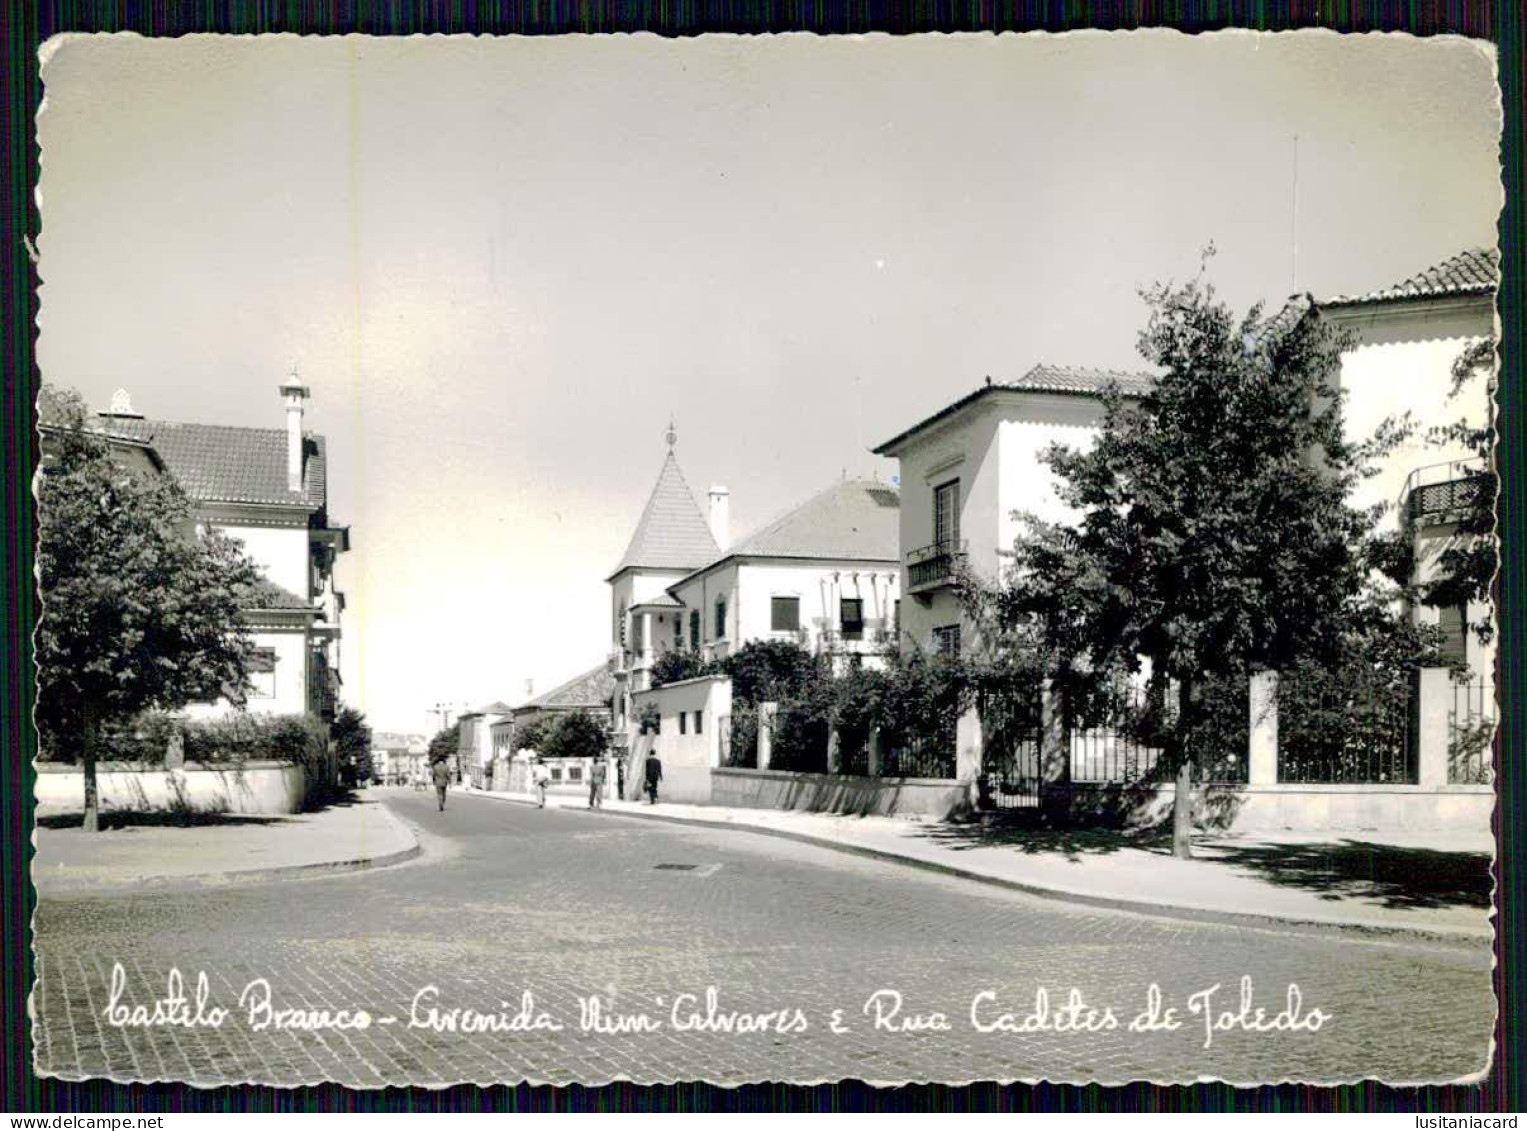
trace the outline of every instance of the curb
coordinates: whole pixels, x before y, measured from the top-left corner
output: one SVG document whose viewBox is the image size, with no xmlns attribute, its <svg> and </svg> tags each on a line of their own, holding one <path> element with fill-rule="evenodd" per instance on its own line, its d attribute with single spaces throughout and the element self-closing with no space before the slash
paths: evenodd
<svg viewBox="0 0 1527 1131">
<path fill-rule="evenodd" d="M 385 808 L 389 819 L 405 831 L 412 842 L 409 847 L 381 856 L 251 869 L 180 875 L 150 875 L 128 876 L 104 884 L 88 882 L 74 883 L 67 880 L 49 890 L 38 886 L 36 875 L 30 877 L 36 898 L 123 894 L 138 889 L 190 888 L 215 887 L 269 882 L 273 880 L 309 878 L 386 868 L 417 858 L 423 850 L 415 831 Z"/>
<path fill-rule="evenodd" d="M 1255 912 L 1229 911 L 1185 905 L 1161 904 L 1081 892 L 1016 880 L 877 848 L 843 842 L 811 834 L 734 821 L 719 821 L 668 813 L 622 810 L 599 810 L 638 819 L 724 830 L 738 830 L 763 836 L 769 836 L 981 883 L 1052 901 L 1182 921 L 1271 929 L 1295 927 L 1342 931 L 1349 934 L 1430 942 L 1455 946 L 1491 944 L 1495 934 L 1468 928 L 1410 926 L 1356 919 L 1282 916 Z M 476 790 L 476 795 L 498 801 L 535 808 L 534 800 Z M 584 806 L 547 806 L 587 813 Z"/>
</svg>

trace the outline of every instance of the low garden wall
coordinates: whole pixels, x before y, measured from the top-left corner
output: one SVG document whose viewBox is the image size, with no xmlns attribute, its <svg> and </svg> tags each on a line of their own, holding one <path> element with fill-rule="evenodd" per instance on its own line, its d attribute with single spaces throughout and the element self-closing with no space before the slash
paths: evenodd
<svg viewBox="0 0 1527 1131">
<path fill-rule="evenodd" d="M 738 768 L 718 768 L 711 771 L 710 801 L 717 805 L 750 808 L 788 809 L 866 815 L 915 815 L 941 820 L 968 807 L 969 787 L 947 779 L 871 777 Z"/>
<path fill-rule="evenodd" d="M 248 761 L 238 765 L 204 765 L 189 763 L 175 769 L 145 769 L 133 764 L 101 763 L 96 769 L 101 811 L 189 812 L 276 815 L 300 812 L 308 789 L 302 765 L 283 761 Z M 38 763 L 35 793 L 38 805 L 52 810 L 82 811 L 84 795 L 83 770 L 74 764 Z"/>
<path fill-rule="evenodd" d="M 1195 797 L 1195 821 L 1205 828 L 1234 833 L 1303 832 L 1354 832 L 1378 830 L 1490 832 L 1495 790 L 1489 785 L 1420 786 L 1360 784 L 1331 785 L 1278 783 L 1204 788 Z M 1073 783 L 1046 787 L 1046 804 L 1060 804 L 1078 822 L 1144 827 L 1169 821 L 1176 790 L 1171 784 L 1132 787 Z"/>
</svg>

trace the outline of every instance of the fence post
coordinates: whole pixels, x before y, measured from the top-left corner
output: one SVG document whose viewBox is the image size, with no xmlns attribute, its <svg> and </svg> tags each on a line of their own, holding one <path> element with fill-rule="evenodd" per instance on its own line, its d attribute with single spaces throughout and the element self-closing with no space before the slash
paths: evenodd
<svg viewBox="0 0 1527 1131">
<path fill-rule="evenodd" d="M 1058 811 L 1063 814 L 1069 807 L 1069 786 L 1071 775 L 1071 737 L 1067 729 L 1064 706 L 1064 692 L 1047 679 L 1041 688 L 1039 749 L 1040 801 L 1042 809 L 1050 813 Z"/>
<path fill-rule="evenodd" d="M 832 727 L 829 731 L 826 759 L 826 770 L 828 774 L 840 774 L 842 769 L 841 743 L 840 734 L 836 727 Z"/>
<path fill-rule="evenodd" d="M 1425 668 L 1419 672 L 1417 746 L 1418 786 L 1435 789 L 1449 783 L 1448 751 L 1451 739 L 1449 720 L 1452 689 L 1450 672 L 1444 668 Z"/>
<path fill-rule="evenodd" d="M 883 734 L 878 725 L 870 728 L 867 745 L 867 776 L 872 778 L 879 777 L 883 760 Z"/>
<path fill-rule="evenodd" d="M 1252 786 L 1277 784 L 1278 778 L 1278 694 L 1279 672 L 1265 670 L 1255 672 L 1249 677 L 1248 696 L 1249 707 L 1248 784 Z"/>
<path fill-rule="evenodd" d="M 977 781 L 982 773 L 984 737 L 979 710 L 973 707 L 959 715 L 956 732 L 956 780 L 969 786 L 971 805 L 976 804 L 978 796 Z"/>
<path fill-rule="evenodd" d="M 757 760 L 757 768 L 761 770 L 770 769 L 773 724 L 777 713 L 777 703 L 767 702 L 759 704 L 757 711 L 757 734 L 756 738 Z"/>
</svg>

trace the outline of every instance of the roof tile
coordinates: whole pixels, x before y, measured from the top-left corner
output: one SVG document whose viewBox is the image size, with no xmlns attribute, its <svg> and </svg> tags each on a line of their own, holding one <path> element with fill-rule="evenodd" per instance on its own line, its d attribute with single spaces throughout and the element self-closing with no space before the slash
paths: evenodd
<svg viewBox="0 0 1527 1131">
<path fill-rule="evenodd" d="M 719 550 L 707 522 L 670 449 L 630 542 L 612 576 L 630 568 L 691 570 L 715 557 Z"/>
<path fill-rule="evenodd" d="M 195 501 L 292 505 L 320 511 L 326 507 L 326 446 L 323 436 L 311 434 L 304 436 L 304 490 L 292 493 L 287 486 L 287 435 L 285 430 L 170 422 L 124 417 L 102 417 L 111 432 L 150 442 L 190 497 Z"/>
<path fill-rule="evenodd" d="M 1499 254 L 1495 249 L 1475 248 L 1463 251 L 1396 284 L 1357 295 L 1341 295 L 1324 301 L 1321 305 L 1349 305 L 1464 295 L 1494 293 L 1499 280 Z"/>
</svg>

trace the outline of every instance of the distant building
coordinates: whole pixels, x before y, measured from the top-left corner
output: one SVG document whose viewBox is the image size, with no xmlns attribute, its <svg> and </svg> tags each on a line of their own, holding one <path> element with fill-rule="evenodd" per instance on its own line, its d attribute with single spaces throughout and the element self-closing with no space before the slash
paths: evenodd
<svg viewBox="0 0 1527 1131">
<path fill-rule="evenodd" d="M 511 709 L 508 717 L 499 719 L 490 728 L 493 761 L 511 757 L 520 749 L 519 738 L 529 726 L 544 720 L 553 720 L 578 711 L 589 713 L 608 728 L 613 722 L 613 702 L 617 688 L 612 662 L 606 661 L 547 692 Z"/>
<path fill-rule="evenodd" d="M 485 788 L 493 760 L 492 727 L 510 716 L 511 707 L 498 700 L 478 708 L 462 713 L 458 718 L 458 739 L 456 773 L 461 780 L 468 781 L 480 788 Z"/>
<path fill-rule="evenodd" d="M 376 779 L 380 784 L 391 785 L 407 784 L 425 774 L 427 767 L 428 737 L 423 735 L 380 732 L 373 735 L 372 748 Z"/>
</svg>

